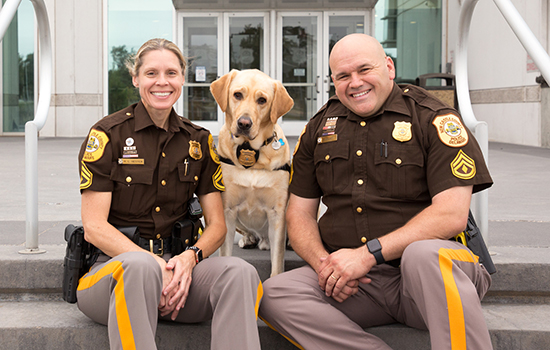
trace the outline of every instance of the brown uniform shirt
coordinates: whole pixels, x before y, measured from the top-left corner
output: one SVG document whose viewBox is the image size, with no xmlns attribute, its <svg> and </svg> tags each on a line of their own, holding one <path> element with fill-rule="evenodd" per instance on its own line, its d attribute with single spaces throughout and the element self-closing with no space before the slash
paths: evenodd
<svg viewBox="0 0 550 350">
<path fill-rule="evenodd" d="M 212 137 L 208 130 L 193 124 L 188 120 L 176 114 L 173 109 L 170 115 L 168 131 L 156 127 L 149 116 L 143 104 L 140 102 L 99 120 L 92 128 L 87 139 L 82 145 L 79 155 L 81 181 L 80 186 L 81 192 L 88 189 L 101 192 L 112 192 L 112 200 L 108 220 L 113 226 L 138 226 L 142 237 L 148 239 L 169 237 L 174 223 L 183 218 L 187 211 L 187 201 L 195 194 L 200 195 L 224 190 L 221 170 Z"/>
<path fill-rule="evenodd" d="M 307 124 L 297 144 L 293 159 L 290 192 L 298 196 L 308 198 L 321 198 L 328 209 L 319 221 L 320 234 L 325 245 L 331 251 L 346 247 L 357 247 L 369 240 L 379 237 L 405 225 L 413 216 L 431 204 L 431 198 L 438 193 L 455 186 L 473 185 L 475 193 L 492 185 L 492 181 L 477 142 L 462 121 L 456 110 L 448 107 L 421 88 L 409 85 L 401 86 L 395 84 L 391 94 L 379 113 L 370 117 L 362 118 L 350 111 L 334 96 Z"/>
</svg>

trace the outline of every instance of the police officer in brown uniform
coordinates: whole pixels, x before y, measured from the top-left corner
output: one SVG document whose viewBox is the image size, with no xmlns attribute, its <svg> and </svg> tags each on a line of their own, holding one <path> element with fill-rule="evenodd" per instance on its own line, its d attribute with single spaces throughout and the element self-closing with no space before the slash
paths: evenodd
<svg viewBox="0 0 550 350">
<path fill-rule="evenodd" d="M 332 98 L 307 124 L 296 147 L 292 166 L 291 193 L 287 214 L 288 233 L 293 249 L 310 265 L 275 276 L 265 282 L 260 317 L 295 344 L 306 349 L 391 349 L 382 339 L 364 331 L 364 328 L 398 322 L 419 329 L 429 329 L 432 349 L 492 349 L 491 341 L 479 301 L 490 287 L 491 277 L 467 247 L 449 239 L 465 230 L 472 193 L 491 187 L 492 181 L 476 141 L 457 113 L 417 86 L 399 86 L 394 83 L 395 71 L 393 62 L 374 38 L 363 34 L 352 34 L 340 40 L 331 51 L 330 64 L 337 97 Z M 317 223 L 317 214 L 321 196 L 328 209 Z"/>
<path fill-rule="evenodd" d="M 93 126 L 79 153 L 82 197 L 82 218 L 86 240 L 104 252 L 87 275 L 80 280 L 77 291 L 78 308 L 96 322 L 107 324 L 111 349 L 156 349 L 155 336 L 158 318 L 186 323 L 212 320 L 211 349 L 260 349 L 257 325 L 257 312 L 262 293 L 262 285 L 254 267 L 236 257 L 214 257 L 206 259 L 223 243 L 226 230 L 220 191 L 224 190 L 219 162 L 210 133 L 176 114 L 172 107 L 181 94 L 184 79 L 185 59 L 175 44 L 163 39 L 151 39 L 140 48 L 130 69 L 134 85 L 139 88 L 141 101 L 101 120 Z M 176 256 L 171 256 L 169 244 L 174 223 L 184 218 L 193 194 L 199 196 L 205 219 L 205 230 L 196 245 Z M 137 226 L 142 237 L 136 245 L 116 228 Z"/>
</svg>

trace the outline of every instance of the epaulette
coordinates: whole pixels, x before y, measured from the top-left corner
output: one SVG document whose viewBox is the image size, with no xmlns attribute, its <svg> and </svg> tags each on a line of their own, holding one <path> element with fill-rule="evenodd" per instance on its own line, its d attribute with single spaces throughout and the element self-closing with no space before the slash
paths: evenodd
<svg viewBox="0 0 550 350">
<path fill-rule="evenodd" d="M 134 110 L 137 104 L 137 103 L 125 108 L 104 117 L 97 122 L 96 125 L 99 126 L 106 131 L 111 129 L 113 127 L 120 124 L 129 119 L 134 117 Z"/>
<path fill-rule="evenodd" d="M 416 103 L 416 104 L 434 111 L 437 111 L 445 109 L 454 109 L 437 98 L 424 88 L 414 85 L 401 85 L 400 83 L 399 87 L 405 92 L 402 96 L 413 99 Z"/>
</svg>

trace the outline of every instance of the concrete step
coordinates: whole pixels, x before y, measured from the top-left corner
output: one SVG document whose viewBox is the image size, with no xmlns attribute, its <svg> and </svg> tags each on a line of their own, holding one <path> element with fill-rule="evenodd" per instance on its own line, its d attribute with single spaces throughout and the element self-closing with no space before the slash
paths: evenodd
<svg viewBox="0 0 550 350">
<path fill-rule="evenodd" d="M 550 298 L 550 247 L 501 247 L 497 246 L 490 249 L 498 272 L 493 275 L 493 282 L 486 299 L 492 302 L 523 302 L 546 303 Z M 24 247 L 8 245 L 0 245 L 0 300 L 4 300 L 10 295 L 39 294 L 43 296 L 60 292 L 62 283 L 63 259 L 65 252 L 65 245 L 41 245 L 40 248 L 46 250 L 45 254 L 28 255 L 18 254 Z M 248 261 L 256 267 L 262 280 L 268 279 L 270 273 L 269 252 L 256 249 L 242 249 L 234 247 L 234 254 Z M 285 253 L 285 269 L 288 270 L 304 265 L 304 261 L 293 252 L 288 249 Z M 28 295 L 25 298 L 32 298 Z"/>
<path fill-rule="evenodd" d="M 76 307 L 61 300 L 62 265 L 65 252 L 65 245 L 41 245 L 47 253 L 34 255 L 24 255 L 17 253 L 24 247 L 5 245 L 0 247 L 0 329 L 1 349 L 45 349 L 108 349 L 107 328 L 88 319 Z M 546 349 L 550 343 L 550 283 L 550 247 L 490 247 L 498 272 L 493 277 L 493 284 L 482 305 L 495 349 L 509 350 Z M 157 342 L 159 349 L 208 349 L 210 340 L 210 323 L 186 325 L 160 322 L 157 333 Z M 366 330 L 384 339 L 393 349 L 430 349 L 428 333 L 399 325 L 390 325 Z M 255 250 L 244 250 L 234 247 L 234 254 L 252 263 L 258 270 L 263 281 L 270 273 L 269 252 Z M 293 345 L 261 321 L 258 322 L 263 349 L 295 349 Z M 293 251 L 286 251 L 285 256 L 287 270 L 303 265 L 303 261 Z"/>
<path fill-rule="evenodd" d="M 0 302 L 0 336 L 3 350 L 20 350 L 101 349 L 108 349 L 108 340 L 107 327 L 95 323 L 82 314 L 76 306 L 61 301 Z M 550 342 L 550 305 L 506 305 L 484 304 L 483 308 L 492 339 L 494 349 L 505 350 L 534 350 L 547 349 Z M 168 322 L 160 322 L 157 331 L 157 344 L 159 349 L 173 349 L 208 350 L 210 342 L 210 323 L 190 324 L 179 324 Z M 401 325 L 390 325 L 371 328 L 366 330 L 382 339 L 395 350 L 411 350 L 430 349 L 429 332 L 412 329 Z M 293 345 L 262 322 L 258 323 L 263 350 L 277 350 L 296 349 Z"/>
</svg>

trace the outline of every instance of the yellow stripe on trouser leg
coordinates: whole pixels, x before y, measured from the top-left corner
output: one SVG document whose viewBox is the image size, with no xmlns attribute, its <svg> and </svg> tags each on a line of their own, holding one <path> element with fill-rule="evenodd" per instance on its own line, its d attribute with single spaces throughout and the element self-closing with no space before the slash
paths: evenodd
<svg viewBox="0 0 550 350">
<path fill-rule="evenodd" d="M 258 314 L 259 310 L 260 302 L 263 296 L 263 286 L 261 282 L 260 281 L 257 290 L 256 302 L 255 307 L 255 311 L 256 319 L 258 318 Z"/>
<path fill-rule="evenodd" d="M 272 329 L 281 335 L 299 349 L 304 350 L 304 348 L 299 344 L 290 338 L 281 333 L 274 327 L 268 322 L 263 318 L 261 317 L 259 318 L 265 323 Z"/>
<path fill-rule="evenodd" d="M 475 263 L 478 260 L 469 251 L 462 249 L 457 250 L 442 248 L 438 251 L 440 269 L 444 284 L 447 303 L 450 330 L 451 350 L 466 350 L 466 336 L 464 315 L 460 295 L 452 272 L 453 264 L 452 260 Z"/>
<path fill-rule="evenodd" d="M 87 274 L 80 279 L 77 290 L 84 290 L 93 286 L 103 278 L 109 275 L 117 282 L 114 289 L 115 297 L 115 305 L 119 332 L 123 349 L 128 350 L 133 350 L 136 348 L 127 307 L 124 291 L 124 283 L 123 276 L 124 270 L 120 261 L 113 261 L 107 264 L 94 274 L 89 276 Z"/>
</svg>

